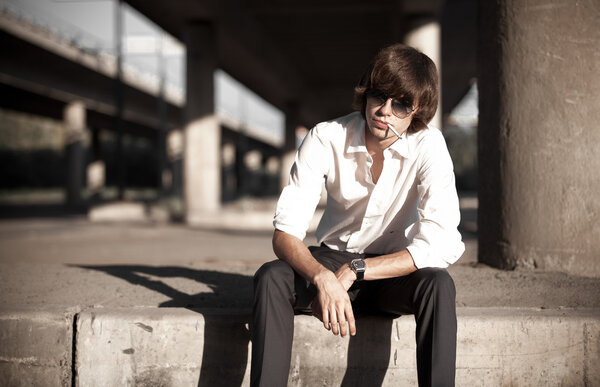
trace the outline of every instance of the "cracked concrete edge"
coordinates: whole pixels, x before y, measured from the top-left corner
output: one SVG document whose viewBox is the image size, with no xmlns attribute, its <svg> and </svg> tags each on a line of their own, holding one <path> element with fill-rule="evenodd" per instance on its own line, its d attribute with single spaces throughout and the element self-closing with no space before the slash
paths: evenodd
<svg viewBox="0 0 600 387">
<path fill-rule="evenodd" d="M 248 385 L 250 348 L 249 335 L 250 310 L 214 309 L 191 310 L 180 308 L 94 308 L 74 309 L 49 307 L 0 310 L 0 380 L 5 385 L 42 384 L 52 386 L 142 383 L 146 380 L 161 380 L 166 385 L 197 385 L 199 377 L 203 384 L 228 380 L 240 385 Z M 596 385 L 600 382 L 600 370 L 595 366 L 600 360 L 600 309 L 476 308 L 458 308 L 458 337 L 457 382 L 464 384 L 556 383 Z M 320 322 L 309 316 L 297 316 L 290 379 L 291 385 L 339 384 L 345 376 L 381 378 L 383 385 L 390 385 L 400 377 L 409 382 L 416 377 L 414 354 L 414 320 L 412 316 L 403 316 L 392 320 L 369 317 L 359 320 L 359 330 L 375 332 L 367 336 L 340 339 L 320 328 Z M 364 370 L 356 363 L 357 359 L 370 363 Z M 350 348 L 359 348 L 367 353 L 359 356 Z"/>
</svg>

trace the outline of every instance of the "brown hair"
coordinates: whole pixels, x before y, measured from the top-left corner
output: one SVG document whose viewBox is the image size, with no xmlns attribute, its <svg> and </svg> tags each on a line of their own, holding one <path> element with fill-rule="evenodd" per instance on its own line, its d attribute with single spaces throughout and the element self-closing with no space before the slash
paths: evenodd
<svg viewBox="0 0 600 387">
<path fill-rule="evenodd" d="M 382 49 L 375 57 L 361 78 L 354 90 L 353 108 L 361 112 L 364 116 L 366 103 L 365 90 L 373 88 L 381 90 L 392 98 L 405 100 L 418 107 L 407 132 L 413 133 L 425 128 L 434 116 L 438 106 L 439 83 L 436 66 L 429 57 L 413 48 L 402 44 L 393 44 Z"/>
</svg>

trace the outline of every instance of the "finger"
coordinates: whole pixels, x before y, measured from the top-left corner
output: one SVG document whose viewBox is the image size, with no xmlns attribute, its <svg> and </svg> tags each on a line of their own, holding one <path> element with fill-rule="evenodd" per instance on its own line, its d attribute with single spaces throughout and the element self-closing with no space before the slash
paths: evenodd
<svg viewBox="0 0 600 387">
<path fill-rule="evenodd" d="M 353 317 L 352 313 L 352 309 L 349 302 L 348 302 L 344 304 L 343 308 L 339 313 L 338 311 L 340 330 L 341 336 L 344 337 L 348 334 L 348 321 L 349 317 Z"/>
<path fill-rule="evenodd" d="M 344 315 L 345 315 L 347 321 L 346 322 L 349 329 L 350 336 L 354 336 L 356 333 L 356 329 L 355 318 L 353 312 L 352 307 L 350 304 L 346 304 L 344 311 Z"/>
<path fill-rule="evenodd" d="M 340 321 L 339 322 L 339 328 L 341 337 L 345 337 L 348 333 L 348 326 L 347 321 L 342 320 Z"/>
<path fill-rule="evenodd" d="M 338 335 L 339 333 L 339 326 L 336 313 L 334 312 L 332 312 L 330 318 L 332 332 L 334 335 Z"/>
<path fill-rule="evenodd" d="M 322 308 L 322 321 L 325 328 L 325 329 L 330 330 L 331 328 L 331 326 L 329 318 L 329 313 L 326 308 L 323 310 Z"/>
</svg>

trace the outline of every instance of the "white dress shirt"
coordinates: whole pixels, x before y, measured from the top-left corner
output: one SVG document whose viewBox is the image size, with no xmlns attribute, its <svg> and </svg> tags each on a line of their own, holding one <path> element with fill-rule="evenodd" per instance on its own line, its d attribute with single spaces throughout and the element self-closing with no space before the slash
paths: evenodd
<svg viewBox="0 0 600 387">
<path fill-rule="evenodd" d="M 459 205 L 452 162 L 440 130 L 430 127 L 413 134 L 405 133 L 383 152 L 384 157 L 383 168 L 377 183 L 373 182 L 370 169 L 373 161 L 365 146 L 365 121 L 358 111 L 346 116 L 316 125 L 306 136 L 296 155 L 295 162 L 290 173 L 290 182 L 283 190 L 279 199 L 274 220 L 274 227 L 303 240 L 319 200 L 323 182 L 327 192 L 326 208 L 316 231 L 317 241 L 333 249 L 355 253 L 386 254 L 408 249 L 417 268 L 432 267 L 445 267 L 457 261 L 464 251 L 464 245 L 457 229 L 460 219 Z"/>
</svg>

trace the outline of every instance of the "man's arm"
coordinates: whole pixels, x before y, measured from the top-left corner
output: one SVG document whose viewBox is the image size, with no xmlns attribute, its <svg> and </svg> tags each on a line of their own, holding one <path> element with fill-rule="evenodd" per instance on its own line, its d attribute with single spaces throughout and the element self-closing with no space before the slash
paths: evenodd
<svg viewBox="0 0 600 387">
<path fill-rule="evenodd" d="M 399 252 L 365 259 L 366 268 L 364 276 L 364 280 L 377 280 L 398 277 L 407 275 L 417 270 L 411 255 L 408 250 L 405 249 Z M 344 265 L 336 272 L 336 276 L 345 288 L 349 289 L 352 284 L 356 279 L 356 274 L 350 269 L 349 265 Z"/>
<path fill-rule="evenodd" d="M 321 319 L 326 329 L 331 329 L 334 334 L 340 333 L 343 337 L 349 333 L 354 336 L 356 332 L 355 320 L 347 290 L 333 272 L 329 270 L 316 261 L 304 243 L 296 237 L 276 229 L 273 236 L 273 249 L 278 258 L 286 262 L 299 274 L 316 286 L 318 292 L 316 300 L 321 314 Z"/>
</svg>

